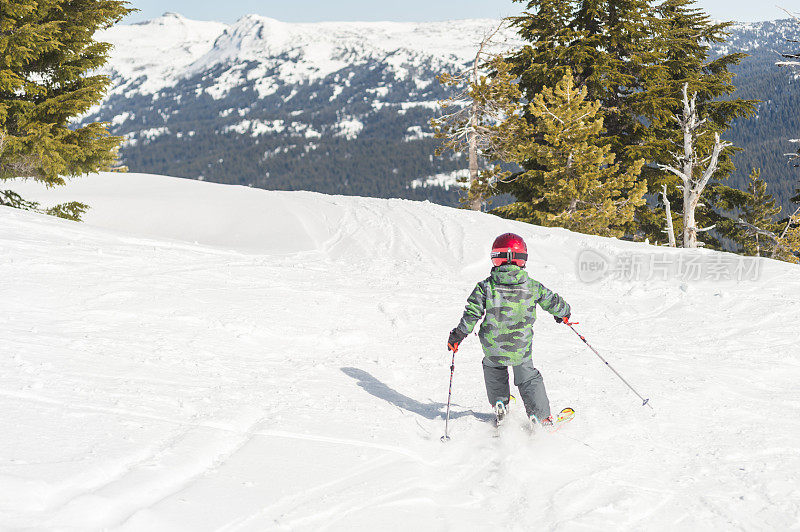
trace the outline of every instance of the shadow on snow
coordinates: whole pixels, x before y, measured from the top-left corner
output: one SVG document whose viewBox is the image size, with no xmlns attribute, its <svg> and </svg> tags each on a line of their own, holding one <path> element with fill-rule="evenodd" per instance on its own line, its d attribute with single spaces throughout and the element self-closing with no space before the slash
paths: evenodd
<svg viewBox="0 0 800 532">
<path fill-rule="evenodd" d="M 438 419 L 444 419 L 446 414 L 446 403 L 433 402 L 426 404 L 411 398 L 391 388 L 364 370 L 351 367 L 340 368 L 343 373 L 356 380 L 358 385 L 368 393 L 393 405 L 431 420 Z M 453 411 L 455 405 L 451 403 L 450 419 L 456 419 L 467 416 L 472 416 L 481 421 L 485 422 L 494 421 L 494 416 L 487 413 L 477 413 L 471 410 Z"/>
</svg>

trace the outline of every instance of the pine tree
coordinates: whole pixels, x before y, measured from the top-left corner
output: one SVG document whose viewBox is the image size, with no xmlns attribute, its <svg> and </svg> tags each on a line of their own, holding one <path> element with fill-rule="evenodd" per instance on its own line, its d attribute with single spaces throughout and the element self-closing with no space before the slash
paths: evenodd
<svg viewBox="0 0 800 532">
<path fill-rule="evenodd" d="M 530 122 L 518 114 L 496 128 L 505 135 L 507 161 L 529 164 L 531 169 L 510 178 L 501 185 L 503 190 L 515 195 L 518 201 L 495 211 L 503 216 L 545 226 L 558 226 L 585 233 L 609 236 L 621 236 L 626 225 L 633 220 L 634 209 L 644 203 L 645 183 L 636 181 L 644 162 L 640 160 L 625 168 L 616 162 L 609 142 L 598 139 L 603 130 L 603 118 L 600 112 L 600 102 L 586 102 L 588 88 L 576 88 L 572 73 L 568 69 L 566 74 L 552 89 L 545 87 L 526 108 L 526 114 L 532 118 Z"/>
<path fill-rule="evenodd" d="M 530 43 L 510 57 L 525 97 L 531 98 L 545 87 L 552 87 L 568 68 L 573 70 L 577 85 L 588 89 L 587 99 L 600 101 L 605 120 L 603 137 L 607 139 L 618 162 L 629 166 L 642 157 L 647 161 L 640 178 L 648 180 L 648 191 L 654 196 L 660 194 L 664 184 L 668 184 L 670 196 L 676 199 L 677 180 L 658 170 L 658 164 L 670 164 L 678 135 L 672 118 L 683 110 L 681 87 L 688 82 L 690 92 L 697 93 L 698 110 L 711 121 L 712 134 L 700 140 L 697 149 L 709 156 L 713 148 L 713 132 L 723 133 L 734 118 L 747 115 L 753 111 L 756 102 L 729 98 L 734 89 L 729 68 L 742 60 L 743 54 L 733 54 L 710 60 L 710 44 L 725 41 L 727 23 L 713 23 L 702 11 L 693 7 L 695 0 L 667 0 L 658 4 L 652 0 L 532 0 L 527 2 L 527 12 L 513 19 L 521 37 Z M 663 212 L 644 204 L 637 212 L 636 225 L 640 235 L 655 239 L 662 237 Z M 721 154 L 715 179 L 725 178 L 733 168 L 730 157 L 735 150 L 731 149 Z M 701 209 L 697 217 L 704 223 L 710 211 Z M 528 162 L 522 162 L 524 169 L 532 168 Z"/>
<path fill-rule="evenodd" d="M 716 208 L 728 211 L 729 215 L 723 218 L 725 234 L 740 247 L 741 252 L 749 256 L 768 256 L 774 251 L 778 237 L 785 225 L 776 220 L 782 210 L 772 195 L 767 192 L 767 182 L 761 178 L 761 169 L 752 169 L 746 191 L 740 190 L 722 185 L 717 186 L 709 196 Z"/>
<path fill-rule="evenodd" d="M 0 180 L 20 177 L 33 179 L 50 186 L 65 185 L 64 176 L 75 176 L 107 168 L 114 161 L 121 138 L 110 136 L 104 123 L 95 123 L 72 129 L 69 122 L 100 101 L 110 82 L 107 77 L 91 73 L 106 62 L 110 45 L 92 40 L 96 31 L 111 26 L 132 10 L 127 7 L 128 2 L 113 0 L 4 0 L 0 12 Z M 87 206 L 78 203 L 69 203 L 47 210 L 51 214 L 76 220 Z M 0 204 L 38 210 L 38 204 L 26 201 L 13 192 L 0 190 Z"/>
<path fill-rule="evenodd" d="M 674 164 L 659 164 L 659 168 L 670 172 L 680 179 L 683 200 L 682 204 L 683 208 L 682 219 L 683 247 L 694 248 L 705 244 L 698 240 L 698 233 L 714 229 L 714 225 L 701 230 L 697 221 L 697 212 L 701 204 L 701 199 L 710 181 L 718 173 L 721 157 L 732 144 L 721 141 L 719 133 L 714 132 L 713 143 L 706 158 L 701 148 L 703 136 L 709 133 L 708 119 L 700 117 L 697 107 L 697 96 L 695 92 L 690 99 L 688 92 L 688 83 L 684 83 L 682 91 L 684 108 L 681 114 L 675 116 L 681 135 L 681 150 L 674 153 Z"/>
<path fill-rule="evenodd" d="M 776 218 L 781 212 L 781 207 L 776 205 L 776 201 L 772 195 L 767 192 L 767 182 L 761 178 L 761 169 L 753 169 L 749 177 L 748 190 L 748 197 L 741 218 L 745 223 L 767 232 L 778 233 L 780 229 L 780 224 L 776 222 Z M 750 238 L 744 242 L 744 250 L 746 255 L 763 256 L 765 249 L 770 249 L 769 242 L 765 240 L 759 232 L 751 233 Z"/>
<path fill-rule="evenodd" d="M 641 117 L 646 115 L 649 95 L 644 92 L 647 79 L 657 75 L 658 64 L 654 48 L 649 0 L 532 0 L 527 2 L 527 12 L 512 19 L 521 37 L 530 43 L 512 55 L 509 60 L 514 66 L 514 72 L 520 76 L 520 86 L 526 98 L 531 99 L 546 87 L 554 87 L 570 69 L 578 86 L 587 88 L 589 101 L 600 100 L 605 119 L 604 137 L 608 138 L 618 159 L 632 162 L 640 157 L 627 153 L 627 149 L 646 141 L 647 132 Z"/>
</svg>

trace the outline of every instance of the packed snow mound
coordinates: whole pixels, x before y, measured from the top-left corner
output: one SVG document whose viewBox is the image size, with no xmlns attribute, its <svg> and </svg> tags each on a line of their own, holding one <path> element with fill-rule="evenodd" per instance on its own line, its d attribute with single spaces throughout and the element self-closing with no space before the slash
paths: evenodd
<svg viewBox="0 0 800 532">
<path fill-rule="evenodd" d="M 465 263 L 485 266 L 486 238 L 463 230 L 460 224 L 452 224 L 457 219 L 476 226 L 489 223 L 495 233 L 510 228 L 509 221 L 477 213 L 460 211 L 424 202 L 324 195 L 311 192 L 270 191 L 148 174 L 103 172 L 71 180 L 69 186 L 47 189 L 32 181 L 16 181 L 13 188 L 25 196 L 49 205 L 70 201 L 80 201 L 89 205 L 90 209 L 84 218 L 86 225 L 150 238 L 165 239 L 254 253 L 285 255 L 302 252 L 315 256 L 353 262 L 368 261 L 420 262 L 461 268 Z M 559 230 L 547 230 L 523 224 L 514 224 L 538 240 L 562 239 L 597 240 Z M 534 244 L 531 251 L 533 261 L 552 254 L 552 249 L 542 254 Z M 572 260 L 571 254 L 558 253 L 564 262 Z"/>
<path fill-rule="evenodd" d="M 71 181 L 67 187 L 41 191 L 29 182 L 9 186 L 46 204 L 75 199 L 93 206 L 82 224 L 0 207 L 0 321 L 4 335 L 0 348 L 0 520 L 1 529 L 128 530 L 353 530 L 357 529 L 584 530 L 792 529 L 800 525 L 797 395 L 800 367 L 794 323 L 800 318 L 800 277 L 797 266 L 706 251 L 674 250 L 541 228 L 426 203 L 265 191 L 138 174 L 101 174 Z M 533 360 L 544 376 L 553 409 L 575 407 L 577 418 L 557 434 L 528 434 L 520 404 L 496 435 L 483 389 L 480 346 L 469 336 L 456 356 L 449 444 L 441 444 L 451 359 L 444 343 L 475 283 L 489 273 L 488 247 L 500 232 L 523 234 L 531 251 L 528 272 L 570 302 L 579 330 L 655 407 L 651 413 L 567 328 L 539 313 Z"/>
</svg>

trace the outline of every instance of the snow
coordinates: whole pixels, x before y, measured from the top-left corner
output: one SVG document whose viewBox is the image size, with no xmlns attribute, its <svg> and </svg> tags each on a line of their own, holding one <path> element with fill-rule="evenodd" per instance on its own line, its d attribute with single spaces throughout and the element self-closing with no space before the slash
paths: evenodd
<svg viewBox="0 0 800 532">
<path fill-rule="evenodd" d="M 432 137 L 435 135 L 431 132 L 423 130 L 422 126 L 412 126 L 407 128 L 407 132 L 405 138 L 406 141 L 410 141 L 423 139 Z"/>
<path fill-rule="evenodd" d="M 280 133 L 286 130 L 285 124 L 283 120 L 272 120 L 268 121 L 257 119 L 253 120 L 244 120 L 236 124 L 229 125 L 222 130 L 226 133 L 233 132 L 243 135 L 249 131 L 251 136 L 255 137 L 272 133 Z"/>
<path fill-rule="evenodd" d="M 344 86 L 340 85 L 335 85 L 332 87 L 333 91 L 332 94 L 329 99 L 331 102 L 337 99 L 339 95 L 343 92 L 344 88 Z"/>
<path fill-rule="evenodd" d="M 364 124 L 359 120 L 353 117 L 349 117 L 339 121 L 336 125 L 338 131 L 337 136 L 341 136 L 349 140 L 353 140 L 357 138 L 364 128 Z"/>
<path fill-rule="evenodd" d="M 631 258 L 709 263 L 739 258 L 709 251 L 674 250 L 547 229 L 427 203 L 267 191 L 140 174 L 100 174 L 72 180 L 68 186 L 44 191 L 30 182 L 7 185 L 45 203 L 77 199 L 93 206 L 82 225 L 0 206 L 0 321 L 4 335 L 0 355 L 0 529 L 125 530 L 698 530 L 786 530 L 800 528 L 799 365 L 796 322 L 800 313 L 800 275 L 797 267 L 759 258 L 756 279 L 688 280 L 678 275 L 606 276 L 592 284 L 580 281 L 579 256 L 623 265 Z M 536 324 L 534 355 L 554 407 L 573 406 L 579 414 L 559 434 L 528 436 L 518 407 L 498 439 L 491 437 L 477 338 L 468 337 L 455 359 L 450 443 L 440 443 L 451 360 L 443 345 L 474 283 L 488 274 L 488 248 L 497 233 L 517 231 L 529 241 L 529 273 L 570 301 L 580 332 L 655 406 L 652 414 L 575 336 L 545 315 Z"/>
<path fill-rule="evenodd" d="M 402 102 L 399 107 L 398 114 L 402 115 L 406 113 L 409 109 L 416 108 L 420 107 L 429 109 L 434 111 L 439 110 L 441 106 L 438 101 L 422 101 L 418 102 Z M 380 108 L 386 105 L 393 105 L 391 104 L 381 104 Z"/>
<path fill-rule="evenodd" d="M 370 88 L 365 91 L 365 92 L 373 94 L 379 98 L 384 98 L 390 93 L 390 88 L 385 86 L 378 86 L 380 87 Z"/>
<path fill-rule="evenodd" d="M 459 178 L 460 179 L 469 177 L 469 170 L 458 170 L 456 171 L 438 174 L 424 178 L 419 178 L 411 181 L 410 186 L 412 189 L 427 187 L 439 187 L 444 188 L 448 191 L 451 186 L 457 186 Z M 425 138 L 421 135 L 413 138 Z M 406 140 L 413 140 L 409 137 L 406 137 Z"/>
<path fill-rule="evenodd" d="M 166 127 L 158 127 L 156 128 L 151 128 L 139 131 L 136 135 L 141 139 L 145 139 L 151 141 L 159 137 L 169 133 L 169 129 Z"/>
<path fill-rule="evenodd" d="M 124 112 L 114 117 L 111 121 L 110 121 L 112 125 L 117 126 L 121 125 L 129 119 L 134 117 L 134 115 L 128 112 Z"/>
<path fill-rule="evenodd" d="M 110 53 L 109 65 L 114 81 L 122 81 L 113 85 L 110 94 L 123 94 L 130 95 L 132 91 L 149 95 L 171 85 L 183 77 L 188 66 L 211 50 L 217 37 L 227 28 L 226 24 L 215 22 L 193 21 L 174 13 L 166 13 L 162 16 L 140 24 L 120 25 L 98 32 L 97 40 L 111 43 L 113 47 Z M 139 81 L 143 83 L 139 86 L 133 85 Z"/>
<path fill-rule="evenodd" d="M 236 65 L 222 73 L 216 80 L 216 84 L 204 90 L 215 100 L 219 100 L 227 96 L 231 89 L 242 84 L 245 78 L 242 73 L 243 65 Z"/>
</svg>

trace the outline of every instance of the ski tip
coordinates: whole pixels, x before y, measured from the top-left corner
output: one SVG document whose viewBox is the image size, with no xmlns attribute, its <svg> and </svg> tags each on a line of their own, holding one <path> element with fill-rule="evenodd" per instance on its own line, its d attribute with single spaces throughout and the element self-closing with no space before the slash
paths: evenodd
<svg viewBox="0 0 800 532">
<path fill-rule="evenodd" d="M 445 435 L 441 437 L 440 440 L 442 443 L 446 443 L 446 442 L 450 441 L 450 437 L 446 435 Z"/>
<path fill-rule="evenodd" d="M 556 422 L 558 423 L 567 422 L 573 419 L 575 415 L 575 411 L 572 407 L 567 407 L 562 409 L 560 413 L 556 416 Z"/>
</svg>

